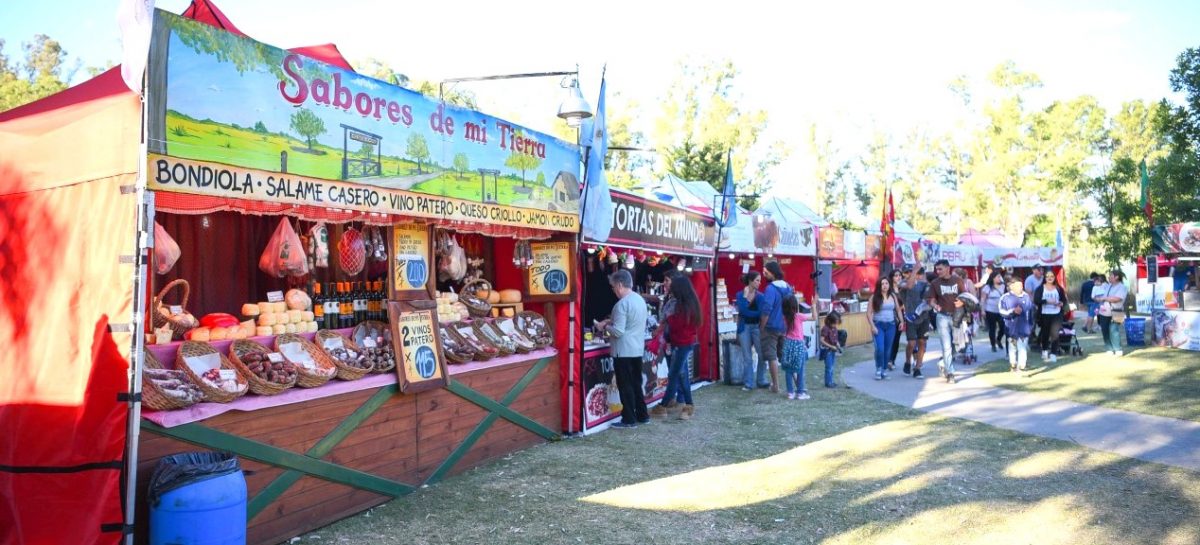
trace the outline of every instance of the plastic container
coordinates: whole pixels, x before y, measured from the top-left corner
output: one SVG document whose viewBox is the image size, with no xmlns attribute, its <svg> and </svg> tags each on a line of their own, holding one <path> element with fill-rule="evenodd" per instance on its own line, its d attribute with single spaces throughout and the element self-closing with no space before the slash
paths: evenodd
<svg viewBox="0 0 1200 545">
<path fill-rule="evenodd" d="M 1141 317 L 1128 317 L 1125 322 L 1126 338 L 1126 344 L 1129 346 L 1145 346 L 1145 325 L 1146 319 Z"/>
<path fill-rule="evenodd" d="M 236 458 L 227 453 L 197 452 L 176 455 L 161 459 L 151 479 L 148 500 L 150 504 L 149 528 L 151 545 L 245 545 L 246 539 L 247 490 L 245 479 Z"/>
</svg>

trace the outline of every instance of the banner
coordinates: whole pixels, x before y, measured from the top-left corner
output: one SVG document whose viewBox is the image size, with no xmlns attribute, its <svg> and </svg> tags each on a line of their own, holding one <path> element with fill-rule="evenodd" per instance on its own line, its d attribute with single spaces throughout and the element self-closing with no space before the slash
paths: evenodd
<svg viewBox="0 0 1200 545">
<path fill-rule="evenodd" d="M 846 257 L 846 253 L 844 247 L 844 231 L 836 227 L 831 226 L 827 227 L 822 227 L 819 231 L 819 237 L 820 243 L 818 251 L 818 256 L 822 259 L 842 259 Z"/>
<path fill-rule="evenodd" d="M 1035 265 L 1052 266 L 1058 267 L 1063 265 L 1063 253 L 1061 248 L 983 248 L 979 250 L 982 255 L 984 264 L 998 268 L 1005 267 L 1031 267 Z"/>
<path fill-rule="evenodd" d="M 406 191 L 365 186 L 354 183 L 324 180 L 149 154 L 147 169 L 148 189 L 208 196 L 314 206 L 424 218 L 472 222 L 484 222 L 557 231 L 577 232 L 579 227 L 577 214 L 551 212 L 433 196 Z"/>
<path fill-rule="evenodd" d="M 580 152 L 577 146 L 503 120 L 429 98 L 421 94 L 159 10 L 155 19 L 155 39 L 164 46 L 154 48 L 149 81 L 148 125 L 152 152 L 178 158 L 217 163 L 311 180 L 346 181 L 381 191 L 403 191 L 414 195 L 571 216 L 573 228 L 578 229 Z M 263 198 L 263 193 L 252 193 L 242 198 Z"/>
<path fill-rule="evenodd" d="M 928 240 L 924 240 L 920 242 L 922 249 L 922 263 L 928 268 L 939 260 L 944 259 L 948 261 L 952 267 L 977 267 L 979 264 L 980 250 L 973 246 L 941 244 Z"/>
<path fill-rule="evenodd" d="M 1161 310 L 1153 311 L 1154 343 L 1158 346 L 1171 347 L 1195 351 L 1200 351 L 1200 312 Z"/>
<path fill-rule="evenodd" d="M 614 360 L 608 350 L 585 353 L 582 362 L 582 380 L 584 388 L 583 408 L 585 433 L 602 424 L 619 418 L 623 407 L 620 400 L 615 378 Z M 662 399 L 666 391 L 668 363 L 666 358 L 657 358 L 654 353 L 644 352 L 641 372 L 641 386 L 645 401 L 649 404 Z M 695 351 L 689 357 L 689 366 L 695 361 Z"/>
<path fill-rule="evenodd" d="M 677 254 L 713 256 L 716 234 L 713 219 L 692 211 L 646 200 L 640 197 L 616 191 L 611 192 L 614 207 L 613 224 L 606 244 L 626 248 L 655 250 Z"/>
<path fill-rule="evenodd" d="M 525 301 L 570 301 L 573 294 L 574 262 L 573 257 L 575 253 L 573 244 L 569 242 L 531 242 L 530 246 L 533 256 L 533 264 L 527 269 L 525 279 L 528 296 Z"/>
<path fill-rule="evenodd" d="M 769 214 L 757 214 L 752 215 L 753 221 L 753 247 L 742 251 L 748 252 L 756 249 L 763 253 L 781 255 L 804 256 L 812 256 L 817 254 L 817 238 L 814 226 L 801 224 L 780 224 Z"/>
<path fill-rule="evenodd" d="M 1152 233 L 1154 244 L 1158 250 L 1166 254 L 1174 255 L 1190 253 L 1200 253 L 1200 222 L 1193 222 L 1158 226 L 1154 227 Z"/>
</svg>

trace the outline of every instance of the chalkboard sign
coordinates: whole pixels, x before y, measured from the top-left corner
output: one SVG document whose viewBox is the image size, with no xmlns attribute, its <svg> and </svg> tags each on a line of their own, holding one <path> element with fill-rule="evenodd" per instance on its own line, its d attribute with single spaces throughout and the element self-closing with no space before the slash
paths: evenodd
<svg viewBox="0 0 1200 545">
<path fill-rule="evenodd" d="M 421 224 L 399 224 L 392 227 L 391 248 L 389 263 L 389 283 L 393 300 L 432 299 L 431 291 L 433 284 L 431 280 L 434 268 L 431 252 L 432 231 L 430 226 Z"/>
<path fill-rule="evenodd" d="M 532 265 L 526 271 L 526 282 L 527 302 L 568 301 L 572 299 L 574 288 L 575 245 L 571 242 L 532 242 L 530 245 L 533 257 Z"/>
<path fill-rule="evenodd" d="M 399 302 L 392 301 L 388 306 L 394 352 L 396 356 L 399 387 L 402 393 L 413 393 L 442 387 L 447 384 L 447 375 L 436 316 L 433 310 L 420 310 L 405 312 Z"/>
</svg>

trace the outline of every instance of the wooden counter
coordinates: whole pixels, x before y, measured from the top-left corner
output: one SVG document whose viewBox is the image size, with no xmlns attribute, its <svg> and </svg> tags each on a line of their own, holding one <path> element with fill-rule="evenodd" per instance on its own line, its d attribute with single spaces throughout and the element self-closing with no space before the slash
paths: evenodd
<svg viewBox="0 0 1200 545">
<path fill-rule="evenodd" d="M 447 388 L 408 395 L 399 394 L 395 385 L 248 412 L 228 412 L 197 423 L 165 428 L 144 420 L 138 458 L 139 542 L 145 543 L 149 510 L 144 501 L 151 472 L 161 457 L 185 451 L 222 450 L 237 453 L 248 476 L 248 544 L 275 544 L 406 494 L 420 487 L 536 444 L 560 438 L 561 414 L 558 354 L 508 365 L 455 372 L 452 365 Z"/>
<path fill-rule="evenodd" d="M 842 322 L 841 329 L 847 330 L 847 346 L 856 346 L 873 342 L 873 336 L 871 332 L 871 325 L 868 321 L 866 312 L 860 313 L 848 313 L 842 315 Z"/>
</svg>

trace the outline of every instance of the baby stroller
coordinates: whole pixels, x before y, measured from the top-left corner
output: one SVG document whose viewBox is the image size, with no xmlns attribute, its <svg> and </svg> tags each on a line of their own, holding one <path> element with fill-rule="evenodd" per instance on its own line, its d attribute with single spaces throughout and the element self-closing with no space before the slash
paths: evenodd
<svg viewBox="0 0 1200 545">
<path fill-rule="evenodd" d="M 1072 356 L 1082 356 L 1084 353 L 1074 328 L 1075 323 L 1073 320 L 1073 310 L 1068 316 L 1068 321 L 1064 321 L 1061 325 L 1058 335 L 1058 345 L 1063 348 Z"/>
<path fill-rule="evenodd" d="M 972 341 L 976 333 L 974 315 L 979 309 L 979 301 L 975 296 L 969 293 L 963 293 L 957 297 L 964 304 L 955 310 L 953 317 L 953 357 L 963 365 L 971 365 L 977 362 L 977 357 L 975 353 Z"/>
</svg>

